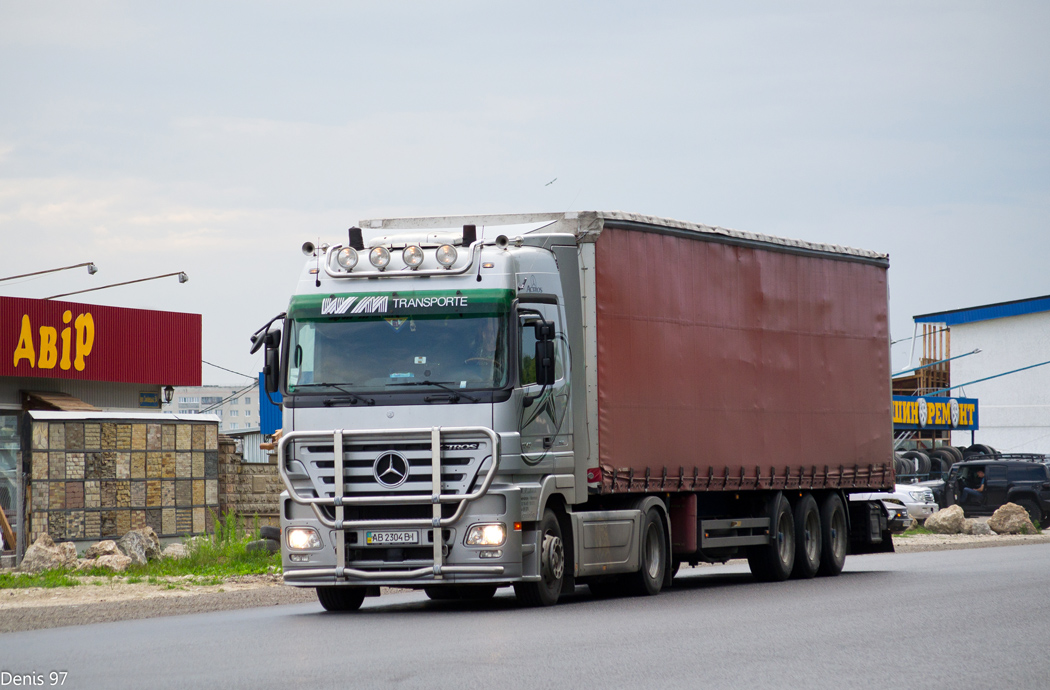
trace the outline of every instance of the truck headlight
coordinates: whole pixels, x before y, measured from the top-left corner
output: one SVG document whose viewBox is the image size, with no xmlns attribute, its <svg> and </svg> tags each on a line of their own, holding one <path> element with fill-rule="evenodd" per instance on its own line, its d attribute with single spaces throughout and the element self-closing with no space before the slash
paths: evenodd
<svg viewBox="0 0 1050 690">
<path fill-rule="evenodd" d="M 350 247 L 343 247 L 336 255 L 336 260 L 339 266 L 345 271 L 349 271 L 355 267 L 358 262 L 358 254 L 356 250 Z"/>
<path fill-rule="evenodd" d="M 439 247 L 436 252 L 436 259 L 440 265 L 447 269 L 451 267 L 456 261 L 458 257 L 458 253 L 454 246 L 446 244 Z"/>
<path fill-rule="evenodd" d="M 287 543 L 289 548 L 295 550 L 304 550 L 321 548 L 322 544 L 318 533 L 312 528 L 295 527 L 288 529 L 286 535 Z"/>
<path fill-rule="evenodd" d="M 471 526 L 468 531 L 465 541 L 465 545 L 476 546 L 500 546 L 504 544 L 506 539 L 506 527 L 501 523 L 495 523 L 491 524 L 480 524 Z"/>
</svg>

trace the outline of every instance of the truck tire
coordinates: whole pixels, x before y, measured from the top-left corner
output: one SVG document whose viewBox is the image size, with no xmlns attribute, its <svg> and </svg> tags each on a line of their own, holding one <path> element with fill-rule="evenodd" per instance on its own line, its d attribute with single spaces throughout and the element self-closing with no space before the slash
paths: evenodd
<svg viewBox="0 0 1050 690">
<path fill-rule="evenodd" d="M 818 574 L 825 576 L 836 576 L 840 574 L 844 566 L 848 545 L 848 531 L 844 506 L 839 496 L 834 493 L 830 493 L 822 500 L 820 508 L 821 534 L 821 556 Z"/>
<path fill-rule="evenodd" d="M 748 547 L 747 560 L 753 576 L 760 581 L 783 581 L 789 577 L 794 566 L 795 546 L 794 521 L 790 506 L 781 493 L 777 492 L 767 502 L 765 513 L 770 519 L 770 542 L 764 545 Z"/>
<path fill-rule="evenodd" d="M 995 455 L 995 451 L 989 446 L 982 444 L 974 444 L 965 449 L 964 456 L 967 459 L 975 455 L 986 455 L 991 456 Z"/>
<path fill-rule="evenodd" d="M 918 451 L 907 451 L 902 457 L 909 460 L 913 463 L 914 467 L 913 474 L 927 475 L 930 470 L 930 458 L 925 453 Z"/>
<path fill-rule="evenodd" d="M 931 462 L 931 473 L 939 472 L 946 475 L 951 466 L 955 460 L 955 456 L 943 446 L 928 452 Z"/>
<path fill-rule="evenodd" d="M 794 525 L 796 549 L 791 577 L 795 579 L 807 579 L 815 577 L 818 571 L 821 561 L 822 534 L 820 518 L 817 503 L 811 494 L 806 493 L 799 499 L 794 508 Z"/>
<path fill-rule="evenodd" d="M 565 577 L 566 555 L 561 526 L 554 512 L 547 507 L 540 523 L 540 580 L 536 582 L 514 583 L 515 595 L 522 604 L 533 607 L 554 605 L 560 596 Z"/>
<path fill-rule="evenodd" d="M 1037 502 L 1030 498 L 1012 498 L 1010 501 L 1026 510 L 1033 524 L 1038 528 L 1044 527 L 1042 517 L 1042 513 Z"/>
<path fill-rule="evenodd" d="M 659 511 L 655 509 L 649 509 L 644 518 L 641 531 L 640 550 L 640 567 L 639 571 L 628 576 L 631 591 L 635 594 L 645 596 L 657 595 L 661 590 L 667 566 L 667 550 L 664 525 Z"/>
<path fill-rule="evenodd" d="M 259 528 L 259 535 L 261 539 L 268 539 L 276 542 L 279 544 L 281 540 L 281 528 L 268 525 L 264 525 Z"/>
<path fill-rule="evenodd" d="M 954 460 L 949 464 L 953 464 L 956 462 L 963 462 L 964 456 L 962 450 L 957 447 L 953 446 L 941 446 L 940 449 L 949 453 L 954 456 Z"/>
<path fill-rule="evenodd" d="M 316 588 L 318 600 L 324 609 L 331 612 L 352 611 L 359 609 L 365 596 L 365 587 L 347 587 L 329 586 Z"/>
</svg>

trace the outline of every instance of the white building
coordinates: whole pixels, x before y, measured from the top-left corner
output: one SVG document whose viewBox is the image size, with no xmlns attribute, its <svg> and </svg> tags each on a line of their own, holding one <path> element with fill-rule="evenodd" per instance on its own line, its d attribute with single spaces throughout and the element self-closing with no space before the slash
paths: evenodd
<svg viewBox="0 0 1050 690">
<path fill-rule="evenodd" d="M 1050 295 L 1015 301 L 967 308 L 915 317 L 916 323 L 941 324 L 950 329 L 951 354 L 959 358 L 951 362 L 952 394 L 979 399 L 979 430 L 974 434 L 977 441 L 1005 453 L 1050 453 L 1050 315 Z M 964 446 L 970 444 L 970 432 L 952 432 L 952 444 Z M 959 357 L 976 349 L 982 350 L 977 354 Z"/>
<path fill-rule="evenodd" d="M 171 404 L 163 404 L 162 410 L 169 413 L 186 414 L 214 414 L 220 417 L 220 433 L 247 431 L 259 431 L 259 410 L 258 383 L 250 383 L 242 386 L 220 386 L 176 387 Z"/>
</svg>

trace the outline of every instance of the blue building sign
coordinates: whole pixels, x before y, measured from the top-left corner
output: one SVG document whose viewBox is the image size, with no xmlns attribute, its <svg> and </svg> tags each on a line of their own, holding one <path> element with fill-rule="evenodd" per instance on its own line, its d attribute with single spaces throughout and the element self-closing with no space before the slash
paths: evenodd
<svg viewBox="0 0 1050 690">
<path fill-rule="evenodd" d="M 979 429 L 978 406 L 978 399 L 968 398 L 893 396 L 893 425 L 895 430 L 975 430 Z"/>
</svg>

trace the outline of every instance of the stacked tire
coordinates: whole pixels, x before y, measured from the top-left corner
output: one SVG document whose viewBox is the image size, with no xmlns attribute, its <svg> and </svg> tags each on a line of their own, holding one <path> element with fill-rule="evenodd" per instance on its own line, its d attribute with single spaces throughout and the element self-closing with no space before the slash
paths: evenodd
<svg viewBox="0 0 1050 690">
<path fill-rule="evenodd" d="M 898 478 L 924 477 L 930 479 L 936 479 L 946 477 L 952 465 L 973 456 L 983 454 L 993 455 L 997 452 L 989 446 L 977 444 L 964 449 L 953 446 L 940 446 L 933 449 L 921 451 L 915 450 L 895 453 L 894 462 L 894 470 Z"/>
<path fill-rule="evenodd" d="M 266 552 L 272 554 L 278 552 L 280 548 L 281 531 L 280 528 L 271 526 L 262 526 L 259 530 L 259 539 L 252 541 L 247 544 L 246 549 L 249 553 L 262 552 Z"/>
</svg>

